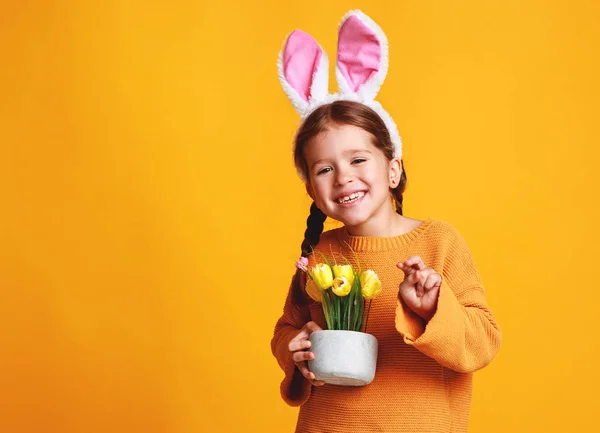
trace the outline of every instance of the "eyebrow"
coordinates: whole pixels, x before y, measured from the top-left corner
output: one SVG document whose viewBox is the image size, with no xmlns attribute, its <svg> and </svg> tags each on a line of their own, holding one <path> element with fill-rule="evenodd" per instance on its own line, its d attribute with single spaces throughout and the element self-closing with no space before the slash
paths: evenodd
<svg viewBox="0 0 600 433">
<path fill-rule="evenodd" d="M 372 154 L 371 150 L 365 149 L 350 149 L 345 151 L 341 154 L 344 156 L 351 155 L 358 153 L 365 153 Z M 311 169 L 312 169 L 318 164 L 326 160 L 327 159 L 321 159 L 316 161 L 311 165 Z"/>
</svg>

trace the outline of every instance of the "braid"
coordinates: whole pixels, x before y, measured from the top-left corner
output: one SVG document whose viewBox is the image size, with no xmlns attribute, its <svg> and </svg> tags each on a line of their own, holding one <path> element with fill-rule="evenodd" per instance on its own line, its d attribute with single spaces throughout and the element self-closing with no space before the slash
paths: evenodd
<svg viewBox="0 0 600 433">
<path fill-rule="evenodd" d="M 407 182 L 407 178 L 405 170 L 401 160 L 402 168 L 402 172 L 401 176 L 400 181 L 397 187 L 391 190 L 393 196 L 396 203 L 396 211 L 399 215 L 403 215 L 403 193 L 405 190 Z"/>
<path fill-rule="evenodd" d="M 301 256 L 308 257 L 312 252 L 312 248 L 317 245 L 323 230 L 323 224 L 327 216 L 317 207 L 317 205 L 313 202 L 310 208 L 310 213 L 307 219 L 307 228 L 305 232 L 305 237 L 301 246 Z"/>
<path fill-rule="evenodd" d="M 307 219 L 307 228 L 305 232 L 305 237 L 301 246 L 301 257 L 308 257 L 313 251 L 313 247 L 317 245 L 323 230 L 323 223 L 327 217 L 317 206 L 314 202 L 313 202 L 310 208 L 310 213 Z M 306 273 L 298 269 L 294 277 L 294 282 L 292 292 L 293 302 L 299 305 L 304 305 L 309 301 L 305 291 Z"/>
</svg>

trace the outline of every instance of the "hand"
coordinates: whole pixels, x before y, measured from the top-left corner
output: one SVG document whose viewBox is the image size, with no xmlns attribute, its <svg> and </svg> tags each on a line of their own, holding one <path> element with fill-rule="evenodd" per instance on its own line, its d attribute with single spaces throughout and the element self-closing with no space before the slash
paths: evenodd
<svg viewBox="0 0 600 433">
<path fill-rule="evenodd" d="M 309 371 L 307 361 L 314 359 L 314 353 L 305 350 L 311 347 L 311 342 L 307 339 L 313 331 L 323 330 L 314 321 L 310 321 L 303 326 L 298 335 L 295 336 L 289 343 L 288 347 L 290 352 L 292 352 L 292 358 L 295 364 L 298 368 L 303 376 L 314 386 L 321 386 L 325 384 L 325 382 L 315 380 L 315 375 Z"/>
<path fill-rule="evenodd" d="M 414 312 L 427 321 L 432 318 L 437 307 L 438 297 L 442 279 L 440 275 L 434 270 L 425 266 L 420 256 L 412 256 L 405 261 L 397 263 L 397 267 L 401 269 L 405 275 L 405 279 L 400 285 L 399 295 L 404 301 Z"/>
</svg>

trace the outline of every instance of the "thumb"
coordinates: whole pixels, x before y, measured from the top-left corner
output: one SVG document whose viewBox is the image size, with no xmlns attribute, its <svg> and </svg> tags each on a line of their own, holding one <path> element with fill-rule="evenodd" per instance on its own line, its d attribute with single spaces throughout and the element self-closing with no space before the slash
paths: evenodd
<svg viewBox="0 0 600 433">
<path fill-rule="evenodd" d="M 316 322 L 312 321 L 308 322 L 307 322 L 304 327 L 309 331 L 309 333 L 316 331 L 322 330 L 322 329 Z"/>
<path fill-rule="evenodd" d="M 313 321 L 310 321 L 305 324 L 300 330 L 300 332 L 291 340 L 294 341 L 303 340 L 308 338 L 308 337 L 313 331 L 318 330 L 320 329 L 318 325 Z M 315 327 L 317 328 L 319 329 L 315 329 Z"/>
</svg>

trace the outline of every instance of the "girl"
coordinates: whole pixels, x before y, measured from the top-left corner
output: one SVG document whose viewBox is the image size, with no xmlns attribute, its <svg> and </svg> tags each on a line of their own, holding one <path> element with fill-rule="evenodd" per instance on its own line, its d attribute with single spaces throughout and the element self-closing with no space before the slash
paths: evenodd
<svg viewBox="0 0 600 433">
<path fill-rule="evenodd" d="M 340 93 L 327 95 L 327 57 L 310 35 L 297 31 L 289 36 L 280 55 L 279 73 L 284 89 L 304 119 L 294 141 L 294 157 L 296 168 L 313 200 L 301 249 L 302 253 L 280 318 L 276 323 L 271 348 L 285 375 L 281 385 L 281 396 L 289 405 L 300 406 L 296 432 L 467 432 L 473 372 L 489 364 L 498 352 L 502 335 L 487 304 L 481 279 L 469 250 L 460 234 L 448 223 L 430 218 L 422 221 L 402 216 L 403 195 L 407 179 L 401 156 L 401 141 L 391 117 L 374 99 L 387 71 L 387 41 L 379 26 L 359 11 L 352 11 L 343 18 L 339 32 L 337 72 Z M 379 340 L 377 370 L 373 383 L 362 387 L 346 387 L 322 384 L 308 369 L 307 361 L 314 358 L 308 339 L 311 332 L 325 328 L 321 306 L 306 294 L 306 273 L 301 270 L 308 262 L 313 250 L 329 256 L 335 251 L 351 258 L 354 250 L 361 264 L 379 274 L 384 289 L 371 306 L 368 331 Z M 342 222 L 344 227 L 321 233 L 326 216 Z"/>
</svg>

